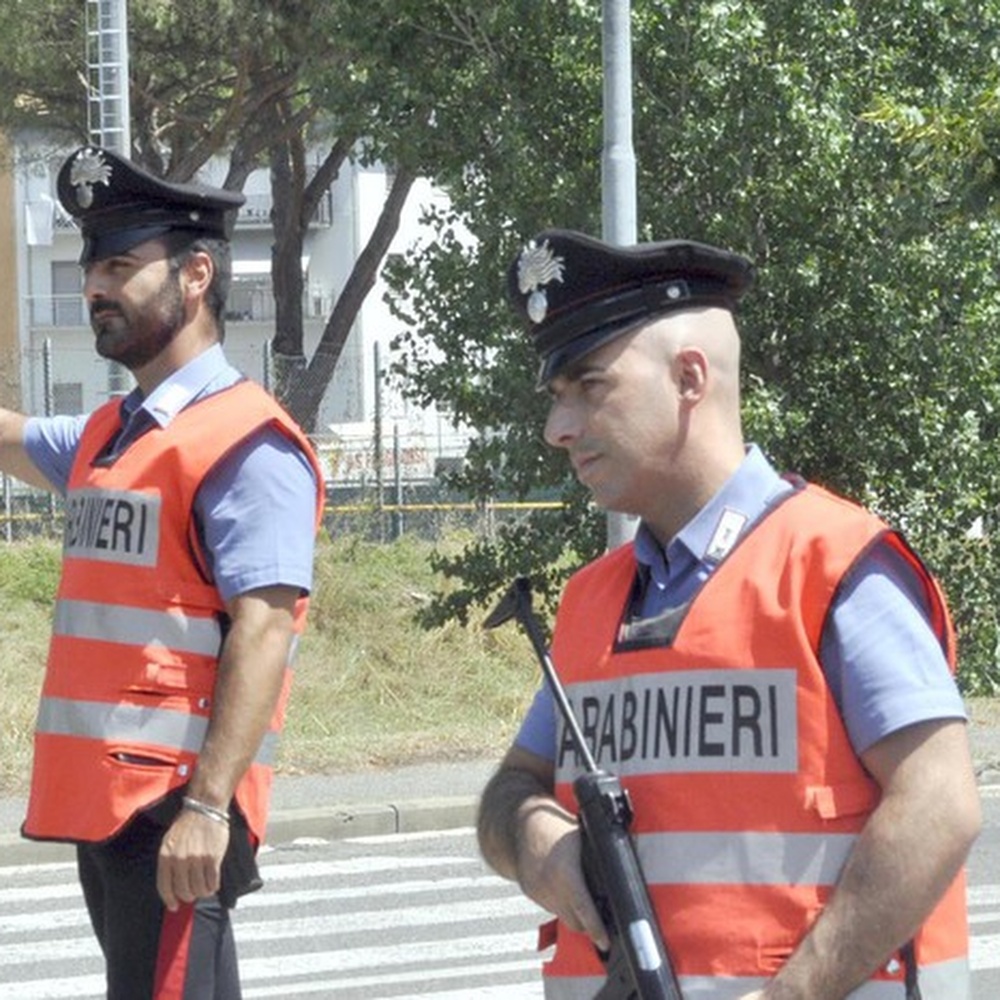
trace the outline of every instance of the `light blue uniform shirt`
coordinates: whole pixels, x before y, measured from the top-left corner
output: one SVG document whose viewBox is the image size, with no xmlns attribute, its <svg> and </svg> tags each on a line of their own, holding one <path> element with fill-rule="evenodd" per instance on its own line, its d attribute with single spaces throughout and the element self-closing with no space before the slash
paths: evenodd
<svg viewBox="0 0 1000 1000">
<path fill-rule="evenodd" d="M 225 602 L 255 588 L 276 585 L 294 586 L 307 593 L 312 586 L 316 483 L 312 466 L 298 447 L 275 427 L 266 427 L 242 442 L 210 471 L 195 497 L 195 507 L 213 580 Z M 123 428 L 113 448 L 118 452 L 155 423 L 164 428 L 188 404 L 238 382 L 243 376 L 227 362 L 220 345 L 212 346 L 164 381 L 145 399 L 138 387 L 122 400 Z M 31 461 L 63 496 L 87 416 L 30 417 L 25 428 L 25 449 Z"/>
<path fill-rule="evenodd" d="M 865 555 L 838 593 L 822 638 L 820 661 L 856 753 L 860 754 L 887 735 L 910 724 L 931 719 L 966 718 L 962 700 L 938 640 L 929 623 L 922 585 L 907 563 L 883 543 Z M 756 447 L 752 445 L 741 465 L 706 506 L 663 548 L 643 524 L 635 538 L 636 559 L 650 572 L 641 614 L 645 619 L 690 601 L 738 538 L 790 484 L 779 476 Z M 515 739 L 516 745 L 548 759 L 555 759 L 557 709 L 547 684 L 541 685 Z"/>
</svg>

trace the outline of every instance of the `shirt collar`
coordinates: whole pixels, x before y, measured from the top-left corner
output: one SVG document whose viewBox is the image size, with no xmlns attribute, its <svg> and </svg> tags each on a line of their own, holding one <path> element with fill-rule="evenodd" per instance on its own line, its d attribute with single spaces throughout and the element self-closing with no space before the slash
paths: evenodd
<svg viewBox="0 0 1000 1000">
<path fill-rule="evenodd" d="M 214 344 L 180 368 L 157 386 L 145 399 L 137 387 L 124 399 L 122 406 L 123 416 L 130 417 L 141 409 L 162 428 L 168 426 L 180 411 L 230 369 L 220 344 Z"/>
<path fill-rule="evenodd" d="M 635 553 L 638 561 L 650 567 L 656 575 L 667 572 L 670 564 L 686 559 L 712 565 L 722 560 L 745 529 L 761 515 L 774 497 L 790 486 L 774 469 L 756 445 L 750 445 L 740 465 L 706 505 L 672 538 L 664 549 L 644 523 L 639 526 L 635 542 Z"/>
</svg>

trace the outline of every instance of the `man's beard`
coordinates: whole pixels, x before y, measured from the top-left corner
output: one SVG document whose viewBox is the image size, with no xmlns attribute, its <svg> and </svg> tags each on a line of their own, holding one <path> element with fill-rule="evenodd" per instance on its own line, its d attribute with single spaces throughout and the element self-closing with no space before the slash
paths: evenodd
<svg viewBox="0 0 1000 1000">
<path fill-rule="evenodd" d="M 177 274 L 172 272 L 166 278 L 155 296 L 142 305 L 124 310 L 120 304 L 99 299 L 91 305 L 91 324 L 96 336 L 96 351 L 102 357 L 119 362 L 132 371 L 143 368 L 166 348 L 184 325 L 184 306 Z"/>
</svg>

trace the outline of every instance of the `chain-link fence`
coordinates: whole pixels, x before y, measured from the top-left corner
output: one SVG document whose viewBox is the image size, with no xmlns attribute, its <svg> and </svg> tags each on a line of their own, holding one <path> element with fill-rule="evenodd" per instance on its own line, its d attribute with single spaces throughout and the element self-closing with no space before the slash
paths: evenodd
<svg viewBox="0 0 1000 1000">
<path fill-rule="evenodd" d="M 475 501 L 448 486 L 448 472 L 462 462 L 454 441 L 437 440 L 430 446 L 425 435 L 395 436 L 389 446 L 381 447 L 370 437 L 349 438 L 327 435 L 314 440 L 326 480 L 325 530 L 336 536 L 354 536 L 373 541 L 391 541 L 406 533 L 433 541 L 460 530 L 479 537 L 492 538 L 499 525 L 523 518 L 532 510 L 560 506 L 556 499 L 540 498 L 527 503 L 499 497 L 486 502 Z M 65 510 L 61 496 L 30 487 L 8 476 L 2 476 L 2 508 L 0 512 L 0 539 L 10 542 L 36 537 L 61 537 Z"/>
<path fill-rule="evenodd" d="M 0 513 L 0 538 L 8 542 L 18 541 L 35 537 L 60 537 L 63 524 L 63 506 L 61 498 L 51 493 L 24 486 L 7 476 L 1 476 L 3 501 Z"/>
<path fill-rule="evenodd" d="M 435 542 L 454 532 L 466 532 L 482 538 L 492 538 L 499 525 L 523 518 L 533 510 L 560 506 L 557 501 L 516 502 L 500 500 L 481 503 L 464 500 L 434 484 L 406 485 L 401 499 L 381 500 L 373 488 L 342 489 L 334 486 L 329 490 L 323 521 L 323 528 L 333 536 L 355 536 L 369 541 L 390 542 L 405 533 Z M 64 521 L 63 499 L 48 492 L 22 487 L 6 479 L 0 516 L 0 538 L 10 543 L 40 537 L 61 537 Z"/>
</svg>

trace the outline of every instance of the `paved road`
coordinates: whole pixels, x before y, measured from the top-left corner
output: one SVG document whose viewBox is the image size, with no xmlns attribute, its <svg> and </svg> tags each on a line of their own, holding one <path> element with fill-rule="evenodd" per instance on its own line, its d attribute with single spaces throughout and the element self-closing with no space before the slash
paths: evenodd
<svg viewBox="0 0 1000 1000">
<path fill-rule="evenodd" d="M 341 1000 L 406 997 L 451 1000 L 462 998 L 541 998 L 533 940 L 540 911 L 505 882 L 488 871 L 479 857 L 469 828 L 449 832 L 360 838 L 340 844 L 288 847 L 271 852 L 266 868 L 267 888 L 246 901 L 236 929 L 241 946 L 247 997 L 329 997 Z M 276 942 L 270 930 L 275 915 L 285 912 L 293 926 L 282 928 L 283 941 Z M 255 947 L 254 957 L 246 946 L 263 930 L 268 943 Z"/>
<path fill-rule="evenodd" d="M 470 828 L 447 831 L 292 843 L 267 850 L 260 858 L 266 889 L 243 900 L 235 912 L 245 998 L 282 997 L 286 1000 L 374 1000 L 405 997 L 414 1000 L 522 1000 L 541 998 L 533 940 L 539 911 L 506 882 L 489 873 L 479 858 Z M 0 868 L 0 1000 L 101 1000 L 102 962 L 91 935 L 71 863 Z"/>
<path fill-rule="evenodd" d="M 533 944 L 538 912 L 514 887 L 490 874 L 479 858 L 470 828 L 452 830 L 328 840 L 302 840 L 279 845 L 261 855 L 266 888 L 241 902 L 236 915 L 246 1000 L 275 996 L 291 1000 L 469 1000 L 539 1000 L 541 993 Z M 0 868 L 0 1000 L 100 1000 L 101 962 L 89 930 L 72 865 L 59 863 Z M 988 824 L 970 864 L 974 1000 L 1000 997 L 1000 785 L 983 788 Z"/>
<path fill-rule="evenodd" d="M 980 785 L 985 826 L 969 860 L 969 891 L 971 944 L 970 953 L 973 971 L 973 1000 L 994 1000 L 1000 996 L 1000 784 Z"/>
</svg>

